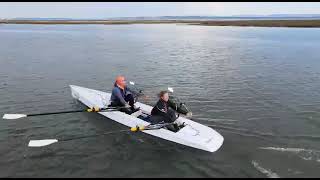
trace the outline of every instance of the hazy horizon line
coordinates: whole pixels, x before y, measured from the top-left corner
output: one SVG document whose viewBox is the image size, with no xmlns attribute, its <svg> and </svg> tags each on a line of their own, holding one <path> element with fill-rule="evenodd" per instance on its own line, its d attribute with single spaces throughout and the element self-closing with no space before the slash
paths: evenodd
<svg viewBox="0 0 320 180">
<path fill-rule="evenodd" d="M 300 14 L 302 13 L 297 14 L 291 13 L 293 14 L 283 13 L 285 14 L 278 13 L 280 14 L 269 14 L 265 15 L 249 14 L 230 15 L 223 15 L 225 16 L 219 15 L 168 15 L 150 16 L 120 16 L 108 17 L 90 18 L 81 18 L 63 17 L 22 17 L 4 18 L 0 18 L 3 19 L 10 19 L 27 18 L 31 18 L 29 19 L 36 18 L 57 19 L 101 19 L 120 18 L 138 18 L 145 17 L 143 18 L 166 17 L 259 17 L 278 16 L 316 16 L 320 16 L 320 12 L 319 14 L 312 13 L 308 14 L 306 13 Z"/>
</svg>

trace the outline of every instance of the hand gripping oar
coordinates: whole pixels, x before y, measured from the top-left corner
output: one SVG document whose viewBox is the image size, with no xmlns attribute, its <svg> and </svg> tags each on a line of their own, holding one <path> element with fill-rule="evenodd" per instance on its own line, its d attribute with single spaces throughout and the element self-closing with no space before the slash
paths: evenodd
<svg viewBox="0 0 320 180">
<path fill-rule="evenodd" d="M 56 139 L 52 139 L 34 140 L 30 140 L 28 146 L 31 147 L 41 147 L 45 146 L 58 142 L 62 142 L 74 140 L 88 138 L 94 137 L 111 134 L 123 132 L 135 132 L 147 130 L 155 130 L 160 129 L 168 125 L 172 124 L 174 123 L 165 123 L 161 124 L 156 124 L 144 126 L 139 126 L 133 127 L 129 130 L 127 129 L 123 130 L 106 132 L 101 134 L 97 134 L 91 135 L 81 136 L 72 138 L 60 139 L 61 140 Z"/>
<path fill-rule="evenodd" d="M 3 119 L 17 119 L 25 117 L 36 116 L 48 115 L 57 114 L 75 113 L 80 112 L 100 112 L 114 110 L 116 111 L 120 109 L 127 108 L 129 107 L 112 107 L 102 108 L 94 107 L 92 108 L 91 108 L 83 110 L 76 110 L 66 111 L 50 112 L 46 113 L 28 114 L 4 114 Z"/>
</svg>

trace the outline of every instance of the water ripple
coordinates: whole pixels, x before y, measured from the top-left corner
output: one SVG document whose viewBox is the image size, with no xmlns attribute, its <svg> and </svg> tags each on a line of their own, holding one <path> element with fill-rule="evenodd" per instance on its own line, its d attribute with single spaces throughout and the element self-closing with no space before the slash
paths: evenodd
<svg viewBox="0 0 320 180">
<path fill-rule="evenodd" d="M 260 172 L 264 174 L 269 178 L 279 178 L 281 177 L 277 174 L 268 169 L 266 169 L 259 165 L 256 161 L 252 161 L 252 165 Z"/>
</svg>

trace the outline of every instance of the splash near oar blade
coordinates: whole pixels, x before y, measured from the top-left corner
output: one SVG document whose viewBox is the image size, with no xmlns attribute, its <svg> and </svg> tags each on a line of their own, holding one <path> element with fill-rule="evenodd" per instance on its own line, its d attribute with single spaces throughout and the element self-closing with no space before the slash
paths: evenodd
<svg viewBox="0 0 320 180">
<path fill-rule="evenodd" d="M 25 114 L 4 114 L 3 119 L 17 119 L 25 117 L 27 117 L 27 115 Z"/>
<path fill-rule="evenodd" d="M 47 139 L 45 140 L 30 140 L 28 146 L 31 147 L 40 147 L 45 146 L 58 142 L 58 140 L 56 139 Z"/>
</svg>

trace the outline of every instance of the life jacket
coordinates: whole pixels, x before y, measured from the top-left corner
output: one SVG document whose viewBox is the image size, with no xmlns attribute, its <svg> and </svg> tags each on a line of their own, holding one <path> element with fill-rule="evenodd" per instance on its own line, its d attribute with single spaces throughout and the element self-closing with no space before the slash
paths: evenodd
<svg viewBox="0 0 320 180">
<path fill-rule="evenodd" d="M 126 86 L 124 89 L 123 89 L 119 87 L 115 82 L 114 85 L 114 89 L 112 90 L 111 99 L 110 97 L 111 105 L 114 106 L 121 106 L 125 104 L 124 100 L 127 94 L 128 94 Z M 118 96 L 119 95 L 114 92 L 118 92 L 119 91 L 122 98 L 123 98 L 122 103 L 121 101 Z M 114 90 L 117 89 L 117 91 Z"/>
<path fill-rule="evenodd" d="M 159 119 L 157 121 L 161 120 L 162 121 L 170 123 L 170 122 L 174 122 L 177 118 L 177 117 L 174 111 L 170 108 L 169 107 L 168 103 L 160 99 L 157 103 L 153 108 L 151 112 L 152 118 L 155 118 Z"/>
</svg>

